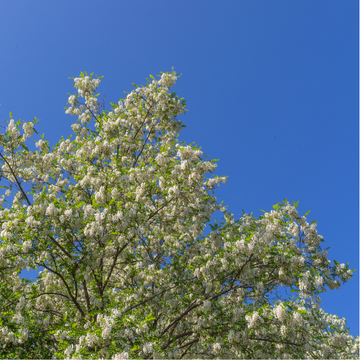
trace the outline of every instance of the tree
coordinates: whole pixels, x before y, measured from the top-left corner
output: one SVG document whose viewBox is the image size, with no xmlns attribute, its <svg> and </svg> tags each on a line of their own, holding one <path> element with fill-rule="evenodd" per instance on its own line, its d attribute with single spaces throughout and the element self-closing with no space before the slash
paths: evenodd
<svg viewBox="0 0 360 360">
<path fill-rule="evenodd" d="M 52 147 L 43 137 L 35 143 L 39 150 L 30 151 L 26 144 L 35 131 L 36 120 L 27 123 L 10 119 L 5 133 L 0 135 L 2 169 L 1 177 L 9 182 L 1 199 L 0 285 L 1 339 L 0 358 L 127 358 L 318 358 L 353 357 L 359 354 L 359 340 L 349 335 L 345 320 L 325 313 L 319 306 L 319 294 L 327 289 L 337 288 L 353 276 L 348 264 L 331 263 L 321 245 L 324 240 L 316 231 L 316 223 L 309 224 L 296 210 L 297 204 L 284 200 L 258 219 L 244 213 L 238 220 L 214 197 L 214 187 L 227 179 L 210 174 L 216 169 L 216 160 L 209 160 L 197 146 L 179 143 L 178 136 L 183 126 L 176 116 L 185 112 L 185 101 L 169 91 L 179 75 L 174 72 L 163 74 L 130 92 L 124 100 L 112 104 L 112 111 L 106 111 L 99 106 L 96 91 L 100 78 L 81 73 L 73 82 L 78 93 L 69 97 L 66 113 L 79 116 L 72 126 L 74 135 Z M 203 230 L 216 210 L 222 210 L 224 219 L 211 225 L 211 232 L 205 236 Z M 18 277 L 25 268 L 42 270 L 35 282 Z M 287 300 L 275 297 L 285 285 L 298 296 Z"/>
</svg>

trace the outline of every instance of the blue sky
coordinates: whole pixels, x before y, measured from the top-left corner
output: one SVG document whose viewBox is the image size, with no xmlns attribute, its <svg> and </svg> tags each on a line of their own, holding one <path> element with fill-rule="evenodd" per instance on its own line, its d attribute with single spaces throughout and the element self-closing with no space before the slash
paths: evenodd
<svg viewBox="0 0 360 360">
<path fill-rule="evenodd" d="M 329 259 L 350 264 L 350 268 L 359 269 L 359 217 L 358 18 L 359 10 L 357 1 L 308 0 L 296 1 L 267 0 L 202 1 L 120 1 L 24 1 L 13 0 L 1 3 L 0 20 L 0 121 L 2 127 L 12 111 L 15 119 L 30 121 L 36 116 L 42 121 L 36 127 L 52 144 L 71 133 L 72 117 L 64 113 L 68 94 L 73 92 L 71 76 L 76 78 L 82 70 L 104 76 L 99 88 L 101 98 L 106 95 L 107 111 L 111 102 L 115 102 L 133 88 L 131 83 L 144 84 L 146 76 L 174 69 L 183 74 L 173 89 L 187 100 L 188 113 L 180 118 L 187 127 L 180 135 L 180 140 L 197 143 L 209 157 L 219 159 L 217 174 L 229 176 L 228 182 L 216 191 L 217 198 L 225 203 L 236 216 L 244 211 L 257 217 L 284 199 L 299 201 L 299 213 L 311 212 L 307 219 L 318 221 L 318 231 L 325 239 L 324 247 L 330 246 Z M 339 290 L 329 291 L 321 296 L 325 311 L 347 318 L 351 334 L 359 335 L 359 270 L 354 277 Z"/>
</svg>

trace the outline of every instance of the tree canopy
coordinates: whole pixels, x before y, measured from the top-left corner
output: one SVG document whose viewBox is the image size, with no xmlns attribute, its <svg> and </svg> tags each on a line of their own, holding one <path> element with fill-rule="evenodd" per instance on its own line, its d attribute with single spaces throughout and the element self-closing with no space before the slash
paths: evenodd
<svg viewBox="0 0 360 360">
<path fill-rule="evenodd" d="M 43 137 L 35 143 L 38 150 L 30 150 L 27 143 L 34 134 L 37 121 L 27 122 L 10 120 L 4 133 L 0 134 L 1 179 L 8 181 L 1 199 L 0 218 L 1 227 L 0 246 L 0 358 L 107 358 L 115 360 L 126 358 L 146 359 L 245 358 L 347 358 L 359 355 L 359 339 L 351 336 L 345 320 L 326 313 L 320 306 L 320 294 L 328 289 L 334 290 L 353 276 L 349 266 L 328 259 L 322 236 L 317 233 L 316 222 L 309 223 L 296 211 L 297 205 L 284 200 L 258 218 L 245 213 L 238 219 L 214 196 L 214 187 L 226 182 L 226 177 L 215 176 L 216 160 L 209 159 L 197 145 L 178 142 L 179 133 L 184 126 L 177 117 L 185 112 L 185 101 L 169 91 L 180 75 L 172 71 L 147 80 L 146 86 L 136 87 L 108 111 L 100 106 L 96 92 L 101 77 L 85 74 L 73 79 L 77 92 L 69 97 L 66 113 L 76 116 L 70 137 L 52 146 Z M 23 269 L 41 270 L 35 282 L 19 277 Z M 224 219 L 211 224 L 211 216 L 220 209 Z M 285 286 L 295 295 L 285 299 L 281 294 Z M 211 226 L 208 235 L 204 231 L 207 224 Z"/>
</svg>

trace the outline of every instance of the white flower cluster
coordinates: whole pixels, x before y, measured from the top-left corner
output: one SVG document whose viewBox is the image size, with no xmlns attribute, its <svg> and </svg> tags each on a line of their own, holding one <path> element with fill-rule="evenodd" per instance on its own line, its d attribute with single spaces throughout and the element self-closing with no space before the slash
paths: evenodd
<svg viewBox="0 0 360 360">
<path fill-rule="evenodd" d="M 282 322 L 284 322 L 286 318 L 286 311 L 281 303 L 274 308 L 274 314 L 278 320 L 279 319 Z"/>
<path fill-rule="evenodd" d="M 122 352 L 124 353 L 119 353 L 114 355 L 112 358 L 112 360 L 128 360 L 129 358 L 129 356 L 127 352 Z"/>
<path fill-rule="evenodd" d="M 248 325 L 249 328 L 253 328 L 256 327 L 257 324 L 260 324 L 264 322 L 264 321 L 260 315 L 259 315 L 257 311 L 256 311 L 250 316 L 251 315 L 246 315 L 245 318 L 249 324 Z"/>
</svg>

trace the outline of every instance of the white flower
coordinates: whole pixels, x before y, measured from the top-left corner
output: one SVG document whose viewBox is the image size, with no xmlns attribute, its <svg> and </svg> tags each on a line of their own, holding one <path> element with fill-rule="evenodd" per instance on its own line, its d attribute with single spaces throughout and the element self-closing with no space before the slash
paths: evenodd
<svg viewBox="0 0 360 360">
<path fill-rule="evenodd" d="M 279 269 L 279 277 L 282 278 L 286 277 L 286 273 L 282 267 Z"/>
<path fill-rule="evenodd" d="M 116 199 L 118 198 L 119 194 L 118 190 L 116 189 L 118 188 L 113 188 L 111 192 L 111 196 Z"/>
<path fill-rule="evenodd" d="M 300 279 L 299 282 L 299 289 L 302 291 L 306 291 L 307 289 L 307 281 L 304 277 L 303 279 Z"/>
<path fill-rule="evenodd" d="M 16 126 L 14 120 L 15 119 L 11 119 L 7 128 L 6 129 L 7 132 L 12 132 L 16 130 Z"/>
<path fill-rule="evenodd" d="M 31 241 L 27 240 L 28 241 L 24 241 L 22 246 L 23 250 L 24 253 L 28 252 L 30 249 L 32 245 Z"/>
<path fill-rule="evenodd" d="M 22 295 L 19 301 L 19 302 L 16 307 L 17 311 L 18 311 L 24 308 L 25 304 L 25 299 Z"/>
<path fill-rule="evenodd" d="M 111 327 L 105 327 L 103 331 L 102 332 L 102 338 L 104 339 L 108 338 L 111 332 Z"/>
<path fill-rule="evenodd" d="M 333 345 L 337 347 L 341 347 L 346 346 L 346 336 L 343 334 L 335 334 L 333 338 Z"/>
<path fill-rule="evenodd" d="M 66 338 L 69 332 L 70 331 L 63 331 L 61 332 L 60 330 L 60 339 L 64 341 Z"/>
<path fill-rule="evenodd" d="M 33 129 L 33 123 L 31 122 L 27 123 L 24 123 L 23 126 L 24 133 L 28 136 L 31 136 L 32 135 L 34 130 Z"/>
<path fill-rule="evenodd" d="M 274 314 L 278 320 L 279 319 L 282 323 L 286 318 L 286 311 L 282 306 L 281 304 L 280 304 L 276 306 L 273 311 L 274 311 Z"/>
<path fill-rule="evenodd" d="M 213 349 L 215 353 L 219 353 L 221 348 L 221 344 L 219 343 L 214 343 L 213 345 Z"/>
<path fill-rule="evenodd" d="M 248 327 L 251 328 L 255 327 L 258 322 L 260 321 L 262 324 L 264 321 L 260 316 L 256 310 L 252 315 L 253 316 L 247 315 L 246 314 L 245 318 L 249 324 Z"/>
<path fill-rule="evenodd" d="M 84 324 L 84 329 L 86 330 L 90 328 L 91 328 L 91 323 L 92 322 L 88 321 Z"/>
<path fill-rule="evenodd" d="M 86 336 L 85 341 L 88 346 L 91 347 L 94 345 L 98 344 L 99 340 L 99 338 L 94 334 L 88 333 Z"/>
<path fill-rule="evenodd" d="M 28 337 L 28 330 L 25 326 L 21 331 L 21 338 L 23 341 L 27 341 Z"/>
<path fill-rule="evenodd" d="M 13 318 L 13 321 L 17 323 L 18 324 L 23 324 L 25 323 L 25 319 L 24 318 L 21 314 L 20 312 L 19 312 L 15 314 Z"/>
<path fill-rule="evenodd" d="M 47 145 L 46 142 L 41 139 L 35 143 L 36 147 L 37 147 L 42 151 L 47 149 Z"/>
<path fill-rule="evenodd" d="M 64 353 L 66 356 L 70 356 L 71 352 L 72 354 L 74 350 L 74 346 L 72 345 L 71 345 L 64 351 Z"/>
<path fill-rule="evenodd" d="M 124 352 L 116 354 L 112 357 L 112 360 L 128 360 L 129 358 L 129 356 L 127 352 Z"/>
<path fill-rule="evenodd" d="M 94 212 L 94 210 L 90 204 L 89 204 L 85 206 L 84 209 L 84 214 L 87 215 L 92 215 Z"/>
<path fill-rule="evenodd" d="M 71 95 L 70 97 L 69 95 L 68 102 L 73 106 L 74 106 L 76 98 L 75 95 Z"/>
<path fill-rule="evenodd" d="M 317 287 L 321 287 L 323 284 L 323 277 L 319 276 L 316 276 L 315 280 L 315 284 Z"/>
<path fill-rule="evenodd" d="M 44 214 L 48 215 L 52 215 L 52 216 L 56 215 L 56 209 L 54 204 L 52 203 L 50 203 L 47 208 L 46 211 L 46 213 Z"/>
<path fill-rule="evenodd" d="M 70 218 L 72 215 L 72 209 L 67 209 L 69 210 L 65 210 L 64 215 L 68 218 Z"/>
<path fill-rule="evenodd" d="M 152 347 L 153 345 L 152 343 L 149 343 L 145 344 L 143 348 L 143 352 L 146 354 L 148 354 L 153 351 Z"/>
<path fill-rule="evenodd" d="M 105 192 L 105 188 L 102 186 L 101 186 L 98 192 L 95 193 L 95 200 L 100 203 L 105 203 L 106 199 Z"/>
<path fill-rule="evenodd" d="M 302 325 L 303 321 L 303 319 L 300 313 L 298 312 L 294 312 L 293 315 L 293 320 L 295 324 L 299 326 Z"/>
<path fill-rule="evenodd" d="M 7 338 L 12 342 L 16 341 L 15 340 L 15 338 L 13 332 L 9 332 L 7 335 Z"/>
</svg>

